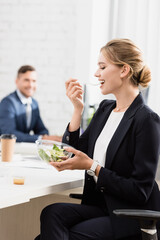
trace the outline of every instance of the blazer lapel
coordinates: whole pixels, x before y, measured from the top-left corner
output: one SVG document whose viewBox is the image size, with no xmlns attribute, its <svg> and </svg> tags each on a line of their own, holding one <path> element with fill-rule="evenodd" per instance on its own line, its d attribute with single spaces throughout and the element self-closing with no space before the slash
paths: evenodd
<svg viewBox="0 0 160 240">
<path fill-rule="evenodd" d="M 23 126 L 23 131 L 26 132 L 27 130 L 26 114 L 26 110 L 25 106 L 21 101 L 18 95 L 17 94 L 16 90 L 15 93 L 14 91 L 17 102 L 17 109 L 18 107 L 17 112 L 20 114 L 18 115 L 22 117 L 18 118 L 21 119 L 20 122 L 18 120 L 18 124 L 19 124 Z"/>
<path fill-rule="evenodd" d="M 22 120 L 24 124 L 24 132 L 28 131 L 27 130 L 27 126 L 26 115 L 26 108 L 24 104 L 22 102 L 21 105 L 21 109 L 23 109 L 22 112 L 23 110 L 22 115 L 23 120 Z"/>
<path fill-rule="evenodd" d="M 106 162 L 105 166 L 106 168 L 110 168 L 115 155 L 122 141 L 129 129 L 134 118 L 134 116 L 138 109 L 144 105 L 144 103 L 141 94 L 139 94 L 128 109 L 125 113 L 121 121 L 112 138 L 108 146 L 106 156 Z"/>
</svg>

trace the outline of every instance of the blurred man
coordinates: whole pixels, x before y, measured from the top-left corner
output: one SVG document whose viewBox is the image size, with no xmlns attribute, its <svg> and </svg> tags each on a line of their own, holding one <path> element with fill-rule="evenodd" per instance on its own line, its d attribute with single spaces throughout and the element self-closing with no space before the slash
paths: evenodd
<svg viewBox="0 0 160 240">
<path fill-rule="evenodd" d="M 37 74 L 35 68 L 29 65 L 21 66 L 17 73 L 16 84 L 17 88 L 16 91 L 3 98 L 0 104 L 0 130 L 1 134 L 9 133 L 11 134 L 15 134 L 17 138 L 17 142 L 35 142 L 39 138 L 53 140 L 57 141 L 61 141 L 61 137 L 57 136 L 49 136 L 48 131 L 43 122 L 41 118 L 37 101 L 32 97 L 36 91 L 37 83 Z"/>
</svg>

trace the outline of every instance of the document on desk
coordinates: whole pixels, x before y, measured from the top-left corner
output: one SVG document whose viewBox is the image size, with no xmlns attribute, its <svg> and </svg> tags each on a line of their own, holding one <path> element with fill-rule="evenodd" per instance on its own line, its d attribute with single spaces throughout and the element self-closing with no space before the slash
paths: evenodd
<svg viewBox="0 0 160 240">
<path fill-rule="evenodd" d="M 17 167 L 32 168 L 49 169 L 53 169 L 53 167 L 47 163 L 39 159 L 38 156 L 34 155 L 28 155 L 14 154 L 13 159 L 13 161 L 12 162 L 8 162 L 8 163 L 3 162 L 4 165 L 8 165 L 10 167 Z"/>
<path fill-rule="evenodd" d="M 43 163 L 45 162 L 39 161 L 36 162 L 32 160 L 26 160 L 28 161 L 13 162 L 12 162 L 11 166 L 19 167 L 32 168 L 48 169 L 52 169 L 53 167 L 50 165 Z"/>
</svg>

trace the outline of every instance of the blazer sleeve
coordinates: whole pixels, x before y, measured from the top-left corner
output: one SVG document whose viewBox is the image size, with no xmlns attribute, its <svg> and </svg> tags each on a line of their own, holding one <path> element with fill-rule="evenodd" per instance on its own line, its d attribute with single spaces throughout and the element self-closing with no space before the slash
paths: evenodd
<svg viewBox="0 0 160 240">
<path fill-rule="evenodd" d="M 155 176 L 159 157 L 160 151 L 160 120 L 157 114 L 152 112 L 148 114 L 144 121 L 137 127 L 135 138 L 135 147 L 132 165 L 132 172 L 130 177 L 128 178 L 119 175 L 116 171 L 109 169 L 101 167 L 97 183 L 97 189 L 102 190 L 106 193 L 112 195 L 117 198 L 123 200 L 136 203 L 141 205 L 145 204 L 148 200 L 155 184 Z M 122 160 L 117 157 L 116 161 L 120 161 Z M 126 168 L 127 166 L 127 162 L 130 159 L 126 159 Z"/>
<path fill-rule="evenodd" d="M 2 100 L 0 104 L 0 128 L 1 134 L 9 133 L 14 134 L 17 138 L 16 142 L 35 142 L 39 136 L 41 134 L 37 134 L 31 135 L 27 133 L 25 133 L 21 131 L 17 130 L 16 117 L 16 110 L 13 103 L 9 98 L 6 98 Z"/>
</svg>

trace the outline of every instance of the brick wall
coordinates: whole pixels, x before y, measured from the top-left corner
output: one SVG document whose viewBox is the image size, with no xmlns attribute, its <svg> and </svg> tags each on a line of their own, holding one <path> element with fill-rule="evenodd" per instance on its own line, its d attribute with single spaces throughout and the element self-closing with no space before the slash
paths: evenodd
<svg viewBox="0 0 160 240">
<path fill-rule="evenodd" d="M 15 84 L 14 82 L 17 70 L 21 65 L 30 64 L 36 68 L 38 73 L 38 88 L 35 97 L 39 103 L 42 117 L 51 134 L 62 134 L 68 121 L 71 117 L 72 107 L 69 101 L 65 95 L 64 81 L 75 74 L 76 43 L 77 25 L 77 1 L 73 0 L 0 0 L 0 99 L 15 89 Z"/>
</svg>

